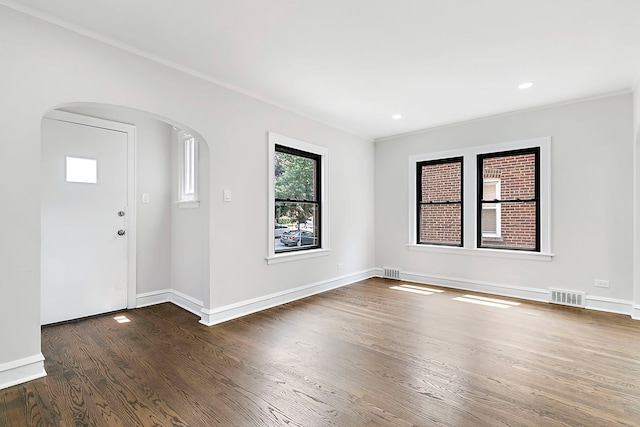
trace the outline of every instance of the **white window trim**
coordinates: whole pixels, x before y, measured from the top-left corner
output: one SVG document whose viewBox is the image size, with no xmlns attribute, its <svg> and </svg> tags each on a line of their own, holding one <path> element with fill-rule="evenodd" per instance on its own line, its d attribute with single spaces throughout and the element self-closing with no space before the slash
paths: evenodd
<svg viewBox="0 0 640 427">
<path fill-rule="evenodd" d="M 497 238 L 501 237 L 501 204 L 496 203 L 493 208 L 482 208 L 485 209 L 490 209 L 495 211 L 494 213 L 496 216 L 496 233 L 482 232 L 483 236 L 488 237 L 493 237 Z M 495 189 L 496 199 L 500 199 L 501 189 L 501 180 L 497 178 L 491 178 L 489 179 L 485 179 L 483 183 L 491 184 L 495 184 Z"/>
<path fill-rule="evenodd" d="M 409 209 L 407 246 L 409 250 L 452 254 L 485 256 L 535 260 L 550 260 L 554 255 L 551 251 L 551 163 L 550 159 L 551 151 L 551 136 L 531 139 L 480 146 L 474 146 L 455 150 L 421 154 L 409 156 L 408 161 L 408 203 Z M 477 204 L 477 155 L 482 154 L 529 148 L 540 147 L 540 252 L 535 252 L 506 250 L 502 249 L 478 248 L 476 240 L 477 232 Z M 463 180 L 464 232 L 463 239 L 464 247 L 450 247 L 417 243 L 416 178 L 417 171 L 416 164 L 423 161 L 442 159 L 462 156 L 464 160 Z"/>
<path fill-rule="evenodd" d="M 329 208 L 329 151 L 326 147 L 322 147 L 272 132 L 268 132 L 268 195 L 269 199 L 268 208 L 268 250 L 266 258 L 268 264 L 272 264 L 324 256 L 330 251 Z M 320 209 L 321 225 L 320 248 L 301 251 L 275 253 L 275 178 L 274 161 L 276 144 L 315 154 L 321 156 L 320 167 L 321 182 L 320 191 Z"/>
<path fill-rule="evenodd" d="M 199 159 L 198 139 L 194 135 L 183 130 L 177 130 L 178 146 L 178 199 L 176 202 L 179 208 L 199 208 L 199 202 L 198 191 L 199 185 L 199 169 L 198 165 Z M 192 163 L 187 164 L 188 159 L 185 153 L 186 143 L 193 140 L 194 145 Z M 185 188 L 188 179 L 193 180 L 193 185 L 194 189 L 193 193 L 186 193 Z M 188 173 L 192 176 L 187 176 Z"/>
</svg>

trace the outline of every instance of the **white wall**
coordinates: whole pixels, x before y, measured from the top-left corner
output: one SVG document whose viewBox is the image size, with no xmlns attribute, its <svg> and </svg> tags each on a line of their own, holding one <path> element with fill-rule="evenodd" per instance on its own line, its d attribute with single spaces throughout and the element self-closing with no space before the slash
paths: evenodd
<svg viewBox="0 0 640 427">
<path fill-rule="evenodd" d="M 208 297 L 209 276 L 210 196 L 210 177 L 209 168 L 210 156 L 208 146 L 203 142 L 199 143 L 199 154 L 198 175 L 200 203 L 198 208 L 190 209 L 179 208 L 175 201 L 179 200 L 178 193 L 178 132 L 173 132 L 171 148 L 172 157 L 171 190 L 171 216 L 172 220 L 171 229 L 171 289 L 197 301 L 197 305 L 202 306 L 204 299 Z"/>
<path fill-rule="evenodd" d="M 634 302 L 635 306 L 633 315 L 635 319 L 640 319 L 640 75 L 634 87 L 633 98 L 634 105 L 633 109 L 634 113 L 633 141 L 634 157 L 634 254 Z"/>
<path fill-rule="evenodd" d="M 376 265 L 394 267 L 428 280 L 462 284 L 471 288 L 543 299 L 543 290 L 551 287 L 583 291 L 596 298 L 600 308 L 612 309 L 609 299 L 628 310 L 633 296 L 633 194 L 632 95 L 617 96 L 490 118 L 376 142 Z M 551 262 L 452 254 L 409 251 L 407 246 L 408 199 L 415 196 L 408 192 L 408 156 L 473 146 L 522 140 L 551 135 L 551 252 L 556 253 Z M 610 280 L 611 287 L 607 289 L 594 287 L 594 279 Z M 529 292 L 529 287 L 541 292 Z"/>
<path fill-rule="evenodd" d="M 228 306 L 262 296 L 277 294 L 307 284 L 318 284 L 335 277 L 360 273 L 374 266 L 373 201 L 373 147 L 372 143 L 256 101 L 239 108 L 222 119 L 227 123 L 212 141 L 211 182 L 212 224 L 210 309 Z M 265 258 L 268 251 L 268 214 L 267 209 L 268 147 L 267 130 L 329 148 L 330 233 L 331 251 L 328 256 L 287 263 L 267 265 Z M 232 190 L 232 202 L 223 202 L 223 189 Z M 337 265 L 342 264 L 344 269 L 338 270 Z"/>
<path fill-rule="evenodd" d="M 42 116 L 52 108 L 74 102 L 87 102 L 126 106 L 172 120 L 200 133 L 210 150 L 210 282 L 202 297 L 204 310 L 289 292 L 301 286 L 322 283 L 338 284 L 369 274 L 374 266 L 373 181 L 374 146 L 371 142 L 172 69 L 160 65 L 0 6 L 0 50 L 5 59 L 0 70 L 0 126 L 3 135 L 0 145 L 0 192 L 3 198 L 0 220 L 4 225 L 0 242 L 0 387 L 41 374 L 39 301 L 40 203 L 34 195 L 39 194 L 40 126 Z M 325 257 L 275 265 L 266 265 L 267 245 L 267 131 L 273 131 L 329 148 L 331 159 L 330 175 L 331 195 L 331 252 Z M 233 201 L 227 204 L 222 201 L 222 189 L 233 190 Z M 337 263 L 345 267 L 338 272 Z"/>
<path fill-rule="evenodd" d="M 173 183 L 171 179 L 171 137 L 172 131 L 169 125 L 153 119 L 142 117 L 135 121 L 137 129 L 136 161 L 137 189 L 136 193 L 137 217 L 137 294 L 143 293 L 171 287 L 170 275 L 171 255 L 171 230 L 172 224 L 171 209 L 171 189 Z M 142 203 L 142 193 L 149 193 L 149 203 Z"/>
</svg>

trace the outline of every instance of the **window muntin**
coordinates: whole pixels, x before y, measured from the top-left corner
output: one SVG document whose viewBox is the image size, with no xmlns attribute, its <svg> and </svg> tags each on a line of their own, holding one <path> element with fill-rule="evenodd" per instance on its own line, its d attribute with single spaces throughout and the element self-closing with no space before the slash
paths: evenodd
<svg viewBox="0 0 640 427">
<path fill-rule="evenodd" d="M 274 159 L 274 193 L 275 199 L 274 224 L 287 224 L 291 232 L 285 232 L 275 244 L 275 253 L 320 248 L 321 202 L 321 155 L 276 144 Z"/>
<path fill-rule="evenodd" d="M 482 248 L 540 251 L 540 149 L 538 147 L 526 149 L 477 155 L 477 177 L 478 187 L 477 218 L 478 224 L 477 247 Z M 495 218 L 492 222 L 489 212 L 495 208 Z M 491 187 L 494 182 L 499 182 L 499 187 Z M 496 232 L 491 233 L 492 226 Z"/>
<path fill-rule="evenodd" d="M 463 246 L 463 157 L 417 162 L 417 243 L 422 244 L 444 245 L 449 246 Z"/>
</svg>

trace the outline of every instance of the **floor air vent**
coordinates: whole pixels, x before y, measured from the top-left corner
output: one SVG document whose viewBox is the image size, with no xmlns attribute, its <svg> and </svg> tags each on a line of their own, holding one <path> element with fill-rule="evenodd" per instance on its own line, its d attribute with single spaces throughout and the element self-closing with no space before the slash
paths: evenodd
<svg viewBox="0 0 640 427">
<path fill-rule="evenodd" d="M 400 270 L 398 269 L 391 268 L 385 267 L 384 270 L 384 278 L 394 279 L 399 280 L 400 278 Z"/>
<path fill-rule="evenodd" d="M 549 289 L 549 302 L 552 303 L 571 306 L 584 308 L 586 305 L 586 294 L 583 292 L 579 292 L 566 290 L 556 289 Z"/>
</svg>

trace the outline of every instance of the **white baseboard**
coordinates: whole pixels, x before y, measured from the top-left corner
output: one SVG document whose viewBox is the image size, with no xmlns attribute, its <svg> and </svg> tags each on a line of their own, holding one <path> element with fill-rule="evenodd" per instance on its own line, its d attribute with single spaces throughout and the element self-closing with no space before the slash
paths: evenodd
<svg viewBox="0 0 640 427">
<path fill-rule="evenodd" d="M 496 295 L 544 302 L 548 302 L 548 290 L 538 288 L 522 287 L 491 282 L 479 281 L 453 277 L 434 275 L 428 275 L 419 273 L 407 272 L 401 272 L 400 275 L 401 280 L 424 284 L 430 284 L 450 288 L 486 293 Z"/>
<path fill-rule="evenodd" d="M 400 280 L 422 284 L 429 284 L 449 288 L 479 292 L 541 302 L 548 302 L 549 298 L 549 289 L 524 287 L 489 282 L 477 281 L 460 278 L 400 271 Z M 640 320 L 640 306 L 634 305 L 632 301 L 622 300 L 591 295 L 586 295 L 586 309 L 629 315 L 634 319 Z M 377 277 L 384 277 L 384 268 L 375 269 Z"/>
<path fill-rule="evenodd" d="M 170 302 L 200 317 L 200 323 L 210 326 L 240 317 L 282 304 L 340 287 L 376 276 L 376 268 L 360 272 L 341 276 L 324 281 L 281 292 L 276 293 L 212 309 L 205 309 L 202 302 L 185 294 L 173 289 L 165 289 L 136 295 L 136 308 L 140 308 L 163 303 Z"/>
<path fill-rule="evenodd" d="M 293 301 L 373 277 L 384 277 L 384 268 L 375 268 L 296 288 L 212 309 L 205 309 L 202 302 L 176 290 L 168 289 L 137 295 L 137 308 L 168 302 L 172 303 L 200 317 L 200 323 L 210 326 Z M 524 287 L 452 277 L 400 271 L 400 280 L 409 282 L 484 293 L 541 302 L 548 302 L 549 289 Z M 636 320 L 640 320 L 640 305 L 634 305 L 632 301 L 628 301 L 591 295 L 586 296 L 586 309 L 629 315 Z"/>
<path fill-rule="evenodd" d="M 360 272 L 342 276 L 285 291 L 275 293 L 245 301 L 240 302 L 208 310 L 202 309 L 200 323 L 210 326 L 283 304 L 347 285 L 376 276 L 376 269 L 368 269 Z"/>
<path fill-rule="evenodd" d="M 586 298 L 586 308 L 593 310 L 630 315 L 633 319 L 633 302 L 629 301 L 614 299 L 606 297 L 587 295 Z M 635 318 L 636 320 L 640 320 L 639 318 Z"/>
<path fill-rule="evenodd" d="M 203 305 L 202 301 L 196 299 L 174 289 L 165 289 L 163 290 L 155 291 L 137 295 L 136 302 L 136 308 L 140 308 L 153 305 L 170 302 L 200 317 Z"/>
<path fill-rule="evenodd" d="M 163 289 L 165 290 L 154 291 L 136 295 L 136 308 L 140 308 L 159 304 L 167 302 L 171 302 L 171 298 L 173 291 L 172 289 Z"/>
<path fill-rule="evenodd" d="M 41 352 L 39 354 L 29 357 L 6 363 L 0 365 L 0 390 L 43 377 L 47 375 L 44 366 L 44 357 Z"/>
</svg>

